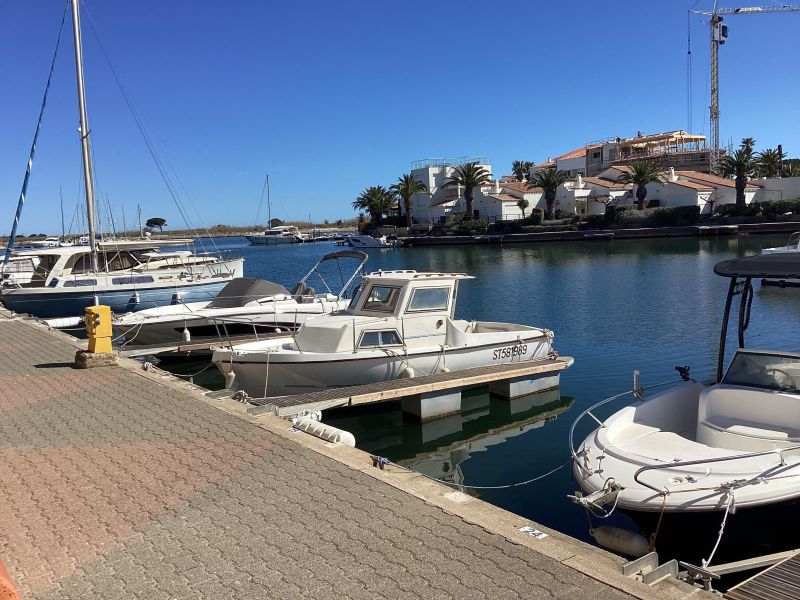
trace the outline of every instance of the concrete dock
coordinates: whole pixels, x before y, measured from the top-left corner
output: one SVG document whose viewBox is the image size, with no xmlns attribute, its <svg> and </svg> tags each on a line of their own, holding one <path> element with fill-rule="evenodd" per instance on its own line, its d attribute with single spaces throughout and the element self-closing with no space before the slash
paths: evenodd
<svg viewBox="0 0 800 600">
<path fill-rule="evenodd" d="M 334 446 L 292 429 L 278 417 L 247 415 L 246 407 L 230 399 L 210 400 L 192 386 L 123 358 L 120 365 L 79 371 L 72 367 L 74 352 L 82 343 L 33 323 L 0 317 L 0 556 L 21 596 L 30 599 L 312 598 L 500 598 L 685 598 L 705 594 L 671 580 L 652 588 L 621 574 L 622 559 L 412 473 L 393 467 L 374 469 L 367 454 L 354 448 Z M 526 525 L 548 533 L 542 540 L 519 530 Z"/>
</svg>

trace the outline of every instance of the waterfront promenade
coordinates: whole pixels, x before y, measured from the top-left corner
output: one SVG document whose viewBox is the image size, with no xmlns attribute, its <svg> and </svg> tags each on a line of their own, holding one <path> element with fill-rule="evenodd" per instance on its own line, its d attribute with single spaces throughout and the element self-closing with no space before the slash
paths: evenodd
<svg viewBox="0 0 800 600">
<path fill-rule="evenodd" d="M 174 378 L 142 370 L 126 360 L 122 366 L 80 370 L 71 367 L 77 342 L 33 324 L 0 317 L 0 556 L 23 598 L 137 598 L 144 599 L 197 598 L 398 598 L 682 598 L 699 592 L 668 581 L 653 589 L 619 574 L 620 559 L 554 532 L 541 541 L 517 531 L 529 521 L 410 473 L 372 468 L 367 455 L 356 449 L 331 446 L 303 433 L 289 432 L 288 423 L 272 417 L 247 417 L 244 407 L 231 400 L 209 400 Z"/>
</svg>

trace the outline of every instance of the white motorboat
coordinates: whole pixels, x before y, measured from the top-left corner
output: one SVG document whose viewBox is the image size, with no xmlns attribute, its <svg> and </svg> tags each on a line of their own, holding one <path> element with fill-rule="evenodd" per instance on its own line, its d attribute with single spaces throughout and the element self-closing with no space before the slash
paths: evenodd
<svg viewBox="0 0 800 600">
<path fill-rule="evenodd" d="M 216 340 L 230 335 L 271 333 L 295 330 L 309 318 L 346 308 L 349 301 L 347 295 L 368 258 L 366 254 L 356 251 L 343 251 L 328 254 L 318 261 L 312 268 L 290 291 L 281 285 L 260 279 L 248 278 L 233 279 L 211 300 L 158 307 L 115 316 L 113 328 L 124 335 L 127 344 L 142 345 L 168 344 L 181 341 Z M 342 279 L 338 290 L 331 289 L 328 284 L 329 275 L 337 271 Z M 319 293 L 309 286 L 312 280 L 326 288 Z M 342 271 L 342 261 L 356 263 L 355 268 Z"/>
<path fill-rule="evenodd" d="M 728 260 L 715 265 L 715 273 L 730 279 L 723 320 L 716 375 L 712 381 L 693 381 L 686 367 L 679 367 L 683 381 L 646 396 L 635 383 L 633 393 L 641 398 L 608 418 L 575 449 L 573 445 L 573 432 L 580 419 L 624 394 L 609 398 L 584 411 L 569 431 L 573 475 L 581 489 L 572 499 L 596 513 L 609 506 L 626 510 L 639 522 L 652 528 L 645 533 L 657 533 L 661 517 L 682 515 L 695 520 L 702 514 L 715 515 L 714 534 L 720 525 L 720 513 L 741 511 L 756 515 L 756 507 L 771 512 L 778 506 L 800 499 L 800 353 L 745 349 L 744 333 L 749 322 L 753 292 L 752 279 L 772 277 L 800 277 L 800 254 L 781 253 Z M 738 350 L 724 372 L 725 344 L 730 313 L 735 295 L 741 295 L 738 316 Z M 746 532 L 750 538 L 771 528 L 753 526 Z"/>
<path fill-rule="evenodd" d="M 39 249 L 40 248 L 48 248 L 69 247 L 74 246 L 73 242 L 57 237 L 51 236 L 41 240 L 32 241 L 30 245 L 33 248 Z"/>
<path fill-rule="evenodd" d="M 800 257 L 800 231 L 791 234 L 785 246 L 781 246 L 762 249 L 762 255 L 775 254 L 794 254 Z M 766 278 L 762 278 L 761 283 L 764 286 L 795 287 L 800 285 L 800 279 L 784 278 L 780 279 Z"/>
<path fill-rule="evenodd" d="M 356 235 L 354 236 L 349 236 L 345 238 L 347 242 L 351 247 L 358 248 L 384 248 L 395 247 L 399 245 L 399 241 L 396 239 L 390 239 L 386 236 L 375 237 L 367 235 Z"/>
<path fill-rule="evenodd" d="M 473 277 L 458 273 L 428 273 L 409 270 L 375 272 L 364 276 L 361 287 L 345 311 L 321 316 L 307 322 L 291 337 L 243 344 L 213 352 L 213 360 L 229 382 L 233 381 L 250 395 L 282 395 L 431 374 L 444 371 L 456 371 L 478 366 L 514 362 L 546 357 L 552 352 L 553 332 L 543 328 L 505 323 L 459 320 L 454 317 L 459 282 Z"/>
</svg>

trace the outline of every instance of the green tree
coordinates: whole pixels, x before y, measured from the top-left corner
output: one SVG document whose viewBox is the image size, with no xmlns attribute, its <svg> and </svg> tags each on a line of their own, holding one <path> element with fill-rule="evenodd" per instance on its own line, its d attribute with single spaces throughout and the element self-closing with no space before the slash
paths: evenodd
<svg viewBox="0 0 800 600">
<path fill-rule="evenodd" d="M 786 154 L 778 150 L 777 148 L 773 149 L 768 148 L 754 155 L 755 161 L 755 172 L 758 177 L 777 177 L 781 175 L 782 167 L 782 161 L 786 158 Z"/>
<path fill-rule="evenodd" d="M 534 166 L 534 162 L 528 161 L 514 160 L 512 164 L 512 172 L 516 179 L 521 182 L 521 181 L 529 179 L 529 175 L 530 169 Z"/>
<path fill-rule="evenodd" d="M 662 183 L 665 181 L 658 166 L 652 162 L 641 160 L 636 160 L 629 163 L 630 170 L 622 173 L 616 180 L 621 183 L 632 184 L 635 186 L 635 193 L 637 200 L 637 210 L 644 210 L 644 201 L 647 194 L 647 190 L 646 186 L 650 183 Z"/>
<path fill-rule="evenodd" d="M 555 220 L 555 200 L 558 187 L 568 181 L 573 180 L 567 171 L 554 168 L 548 168 L 537 172 L 533 176 L 530 180 L 528 186 L 542 188 L 547 208 L 547 220 Z"/>
<path fill-rule="evenodd" d="M 745 145 L 743 140 L 742 146 L 731 154 L 721 157 L 717 162 L 714 168 L 715 174 L 722 177 L 731 177 L 735 178 L 736 197 L 736 209 L 740 212 L 744 210 L 745 204 L 745 190 L 749 177 L 753 175 L 756 167 L 756 161 L 752 151 L 749 147 Z"/>
<path fill-rule="evenodd" d="M 392 193 L 383 186 L 372 186 L 364 189 L 362 192 L 352 204 L 353 208 L 359 210 L 365 210 L 370 216 L 371 222 L 379 222 L 382 215 L 390 212 L 394 203 L 394 197 Z"/>
<path fill-rule="evenodd" d="M 388 188 L 402 201 L 406 213 L 407 225 L 410 229 L 413 223 L 413 207 L 412 198 L 417 193 L 428 192 L 427 186 L 416 178 L 412 173 L 406 173 L 399 177 L 397 182 Z"/>
<path fill-rule="evenodd" d="M 491 174 L 483 167 L 476 162 L 472 162 L 455 167 L 453 173 L 443 185 L 444 188 L 460 185 L 464 187 L 464 194 L 466 203 L 465 220 L 474 220 L 474 215 L 473 205 L 474 197 L 474 188 L 486 185 L 491 182 Z"/>
<path fill-rule="evenodd" d="M 155 217 L 147 220 L 145 224 L 146 227 L 152 229 L 158 227 L 160 231 L 163 231 L 163 227 L 167 225 L 167 223 L 165 219 L 159 217 Z"/>
<path fill-rule="evenodd" d="M 752 153 L 754 149 L 756 142 L 754 138 L 750 137 L 747 137 L 742 139 L 741 143 L 740 148 L 744 149 L 748 149 Z"/>
<path fill-rule="evenodd" d="M 523 198 L 518 200 L 517 205 L 520 209 L 521 210 L 523 219 L 525 219 L 525 211 L 529 206 L 529 201 Z"/>
<path fill-rule="evenodd" d="M 800 177 L 800 159 L 787 159 L 783 161 L 782 177 Z"/>
</svg>

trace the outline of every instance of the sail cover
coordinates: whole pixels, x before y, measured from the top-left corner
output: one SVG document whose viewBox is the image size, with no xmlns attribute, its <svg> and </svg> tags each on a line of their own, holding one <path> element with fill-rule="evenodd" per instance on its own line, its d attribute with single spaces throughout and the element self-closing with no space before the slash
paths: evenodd
<svg viewBox="0 0 800 600">
<path fill-rule="evenodd" d="M 243 306 L 249 302 L 269 296 L 280 295 L 290 295 L 287 289 L 281 285 L 265 280 L 254 278 L 243 277 L 234 279 L 225 286 L 208 306 L 208 308 L 233 308 Z"/>
</svg>

